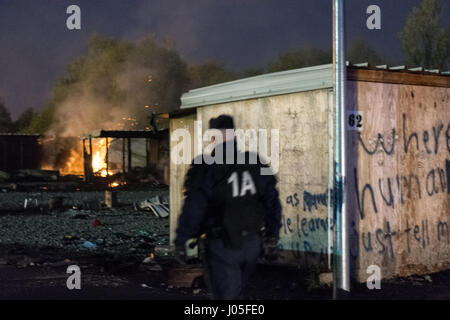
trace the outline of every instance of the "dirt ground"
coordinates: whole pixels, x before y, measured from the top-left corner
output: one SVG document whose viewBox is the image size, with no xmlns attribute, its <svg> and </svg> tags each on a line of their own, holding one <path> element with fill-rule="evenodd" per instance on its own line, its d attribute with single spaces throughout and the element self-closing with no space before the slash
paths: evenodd
<svg viewBox="0 0 450 320">
<path fill-rule="evenodd" d="M 189 288 L 176 288 L 169 285 L 168 271 L 174 264 L 159 248 L 166 248 L 169 240 L 169 219 L 156 217 L 152 212 L 136 209 L 135 203 L 158 195 L 164 201 L 168 196 L 168 187 L 161 186 L 148 189 L 118 191 L 119 206 L 110 210 L 101 204 L 105 192 L 92 190 L 38 191 L 34 189 L 0 193 L 0 300 L 23 299 L 95 299 L 194 300 L 206 300 L 210 298 L 203 282 L 199 279 Z M 320 283 L 317 276 L 294 267 L 261 265 L 257 269 L 250 283 L 249 298 L 253 300 L 332 300 L 332 289 Z M 381 290 L 368 290 L 366 284 L 353 284 L 350 299 L 450 299 L 450 271 L 424 276 L 416 276 L 381 281 Z M 25 198 L 38 199 L 42 203 L 55 196 L 64 198 L 62 209 L 55 211 L 42 211 L 35 208 L 24 210 L 23 206 Z M 69 276 L 66 272 L 69 265 L 78 265 L 81 270 L 81 290 L 67 290 L 66 281 Z M 100 208 L 91 208 L 85 203 L 100 203 Z"/>
<path fill-rule="evenodd" d="M 130 300 L 209 300 L 210 298 L 201 280 L 189 288 L 175 288 L 168 285 L 167 270 L 163 263 L 161 269 L 142 268 L 142 264 L 136 260 L 131 259 L 125 260 L 121 258 L 115 261 L 113 257 L 93 255 L 89 257 L 78 257 L 73 260 L 49 265 L 19 266 L 14 264 L 11 255 L 8 264 L 0 264 L 0 300 L 54 300 L 78 299 L 87 300 Z M 322 286 L 308 275 L 294 268 L 259 265 L 251 281 L 249 300 L 332 300 L 332 288 Z M 417 276 L 406 278 L 381 281 L 381 290 L 368 290 L 365 284 L 353 285 L 350 299 L 363 300 L 394 300 L 425 299 L 450 300 L 450 270 L 425 277 Z M 68 264 L 76 264 L 80 266 L 81 272 L 81 290 L 69 290 L 66 285 L 67 277 L 66 270 Z M 33 260 L 33 255 L 20 255 L 29 261 Z"/>
</svg>

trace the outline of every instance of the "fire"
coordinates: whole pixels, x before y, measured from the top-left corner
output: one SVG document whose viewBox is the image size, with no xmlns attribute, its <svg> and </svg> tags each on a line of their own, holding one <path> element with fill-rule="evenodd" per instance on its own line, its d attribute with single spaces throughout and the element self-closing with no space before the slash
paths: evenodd
<svg viewBox="0 0 450 320">
<path fill-rule="evenodd" d="M 94 172 L 98 172 L 98 171 L 102 170 L 104 162 L 101 160 L 100 151 L 97 151 L 94 157 L 93 158 L 92 163 L 92 167 Z"/>
<path fill-rule="evenodd" d="M 115 181 L 113 182 L 108 184 L 109 187 L 111 188 L 115 188 L 115 187 L 127 185 L 126 181 Z"/>
<path fill-rule="evenodd" d="M 112 175 L 112 173 L 111 172 L 107 172 L 106 167 L 106 139 L 98 139 L 98 143 L 94 144 L 94 148 L 96 149 L 95 154 L 92 159 L 92 164 L 93 172 L 98 174 L 103 177 L 107 177 L 108 175 Z"/>
</svg>

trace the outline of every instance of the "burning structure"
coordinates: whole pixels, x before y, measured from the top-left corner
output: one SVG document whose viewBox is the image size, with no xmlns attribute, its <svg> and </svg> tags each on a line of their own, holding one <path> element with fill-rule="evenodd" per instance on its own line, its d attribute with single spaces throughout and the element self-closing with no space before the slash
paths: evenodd
<svg viewBox="0 0 450 320">
<path fill-rule="evenodd" d="M 134 131 L 100 130 L 96 131 L 82 138 L 83 152 L 84 181 L 89 182 L 95 177 L 100 177 L 107 178 L 119 174 L 123 177 L 132 175 L 133 168 L 147 171 L 151 170 L 165 182 L 168 183 L 168 129 L 160 131 Z"/>
</svg>

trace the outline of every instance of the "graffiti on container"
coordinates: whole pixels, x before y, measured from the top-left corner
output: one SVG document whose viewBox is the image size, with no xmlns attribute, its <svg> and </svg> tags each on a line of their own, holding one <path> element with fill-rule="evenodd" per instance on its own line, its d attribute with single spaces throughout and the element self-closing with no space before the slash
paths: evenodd
<svg viewBox="0 0 450 320">
<path fill-rule="evenodd" d="M 406 220 L 406 225 L 403 229 L 393 230 L 390 222 L 386 221 L 383 227 L 374 229 L 373 231 L 362 232 L 358 230 L 354 221 L 352 221 L 351 229 L 352 229 L 350 236 L 352 240 L 350 252 L 352 258 L 357 260 L 360 250 L 386 256 L 391 260 L 395 259 L 394 242 L 404 239 L 408 254 L 412 254 L 412 250 L 420 250 L 427 249 L 434 238 L 439 243 L 450 244 L 450 234 L 447 222 L 439 220 L 431 226 L 427 218 L 416 224 L 411 224 L 409 220 Z"/>
<path fill-rule="evenodd" d="M 392 177 L 378 178 L 378 183 L 375 187 L 370 183 L 366 183 L 360 190 L 360 182 L 356 168 L 354 168 L 354 186 L 356 195 L 357 207 L 361 219 L 365 219 L 366 201 L 369 197 L 373 212 L 378 213 L 379 209 L 380 200 L 390 207 L 395 208 L 397 201 L 400 206 L 404 204 L 406 198 L 411 199 L 416 195 L 418 199 L 422 199 L 425 193 L 430 197 L 436 194 L 441 193 L 447 193 L 448 177 L 448 173 L 443 169 L 438 167 L 430 170 L 421 176 L 411 172 L 404 175 L 398 174 Z M 377 203 L 377 198 L 379 199 Z"/>
<path fill-rule="evenodd" d="M 406 114 L 402 113 L 402 128 L 401 132 L 403 137 L 403 145 L 402 152 L 406 154 L 415 150 L 419 152 L 422 149 L 428 154 L 438 154 L 440 147 L 439 143 L 441 135 L 446 139 L 446 144 L 448 152 L 450 153 L 450 122 L 448 124 L 444 135 L 445 123 L 440 123 L 432 127 L 430 131 L 424 129 L 421 134 L 415 131 L 409 132 L 407 126 L 407 121 Z M 380 146 L 385 153 L 390 156 L 395 154 L 396 142 L 397 138 L 396 134 L 397 130 L 393 128 L 390 136 L 384 137 L 383 134 L 379 133 L 378 132 L 375 145 L 371 151 L 359 132 L 358 136 L 359 142 L 365 152 L 371 155 L 376 154 Z M 421 142 L 422 140 L 423 148 L 420 148 Z"/>
</svg>

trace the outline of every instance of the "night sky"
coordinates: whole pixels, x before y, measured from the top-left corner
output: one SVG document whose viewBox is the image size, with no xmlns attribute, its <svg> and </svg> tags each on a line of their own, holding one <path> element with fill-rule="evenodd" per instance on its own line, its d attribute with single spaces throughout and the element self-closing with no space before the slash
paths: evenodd
<svg viewBox="0 0 450 320">
<path fill-rule="evenodd" d="M 0 0 L 0 94 L 15 119 L 26 107 L 42 108 L 49 96 L 54 80 L 63 73 L 65 65 L 76 56 L 86 53 L 87 38 L 94 32 L 123 39 L 134 40 L 153 33 L 159 38 L 169 36 L 175 41 L 176 47 L 184 58 L 191 62 L 199 63 L 214 60 L 222 63 L 232 70 L 238 70 L 265 65 L 283 52 L 297 47 L 309 47 L 330 48 L 332 33 L 332 0 L 154 0 Z M 372 48 L 391 62 L 401 64 L 404 60 L 397 35 L 402 28 L 411 9 L 420 4 L 422 0 L 347 0 L 346 18 L 347 22 L 347 41 L 357 36 L 365 38 Z M 382 15 L 382 30 L 371 31 L 366 28 L 366 8 L 372 4 L 380 5 Z M 81 7 L 81 30 L 71 31 L 66 28 L 66 7 L 75 3 Z M 450 2 L 444 1 L 444 21 L 450 25 Z"/>
</svg>

